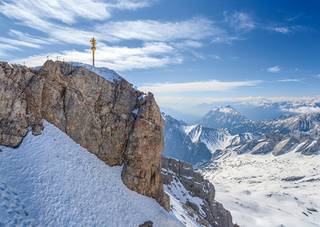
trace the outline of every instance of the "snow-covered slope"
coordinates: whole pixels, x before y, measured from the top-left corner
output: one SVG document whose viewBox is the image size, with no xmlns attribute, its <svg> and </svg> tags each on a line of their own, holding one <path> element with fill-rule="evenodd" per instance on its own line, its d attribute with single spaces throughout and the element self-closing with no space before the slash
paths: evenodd
<svg viewBox="0 0 320 227">
<path fill-rule="evenodd" d="M 210 160 L 212 155 L 211 152 L 204 143 L 200 142 L 193 142 L 191 137 L 185 132 L 189 130 L 188 129 L 186 123 L 179 121 L 168 115 L 163 114 L 165 121 L 165 137 L 164 156 L 179 159 L 186 162 L 194 164 L 205 161 Z M 190 126 L 190 130 L 193 128 Z"/>
<path fill-rule="evenodd" d="M 213 153 L 218 149 L 224 149 L 228 146 L 229 146 L 232 141 L 236 136 L 231 135 L 228 131 L 227 129 L 213 129 L 204 127 L 201 125 L 194 125 L 190 126 L 186 126 L 185 129 L 185 133 L 190 136 L 191 139 L 193 143 L 197 143 L 201 142 L 205 144 L 209 150 Z"/>
<path fill-rule="evenodd" d="M 281 156 L 274 156 L 270 153 L 266 155 L 255 155 L 247 154 L 241 155 L 233 154 L 225 156 L 211 163 L 202 169 L 204 176 L 215 185 L 217 193 L 217 201 L 221 202 L 231 211 L 234 221 L 242 227 L 312 227 L 320 227 L 320 155 L 307 156 L 296 153 L 288 153 Z"/>
<path fill-rule="evenodd" d="M 112 82 L 112 81 L 121 79 L 121 76 L 116 72 L 115 71 L 105 67 L 94 67 L 91 65 L 83 63 L 77 62 L 69 62 L 74 66 L 80 66 L 85 68 L 99 75 L 105 79 Z"/>
<path fill-rule="evenodd" d="M 121 167 L 110 167 L 80 146 L 51 124 L 45 122 L 45 128 L 42 135 L 36 137 L 29 133 L 18 148 L 14 149 L 1 146 L 0 159 L 0 226 L 17 226 L 30 224 L 44 226 L 129 226 L 136 227 L 148 220 L 152 221 L 155 226 L 181 226 L 180 222 L 168 213 L 154 200 L 130 190 L 121 182 Z"/>
</svg>

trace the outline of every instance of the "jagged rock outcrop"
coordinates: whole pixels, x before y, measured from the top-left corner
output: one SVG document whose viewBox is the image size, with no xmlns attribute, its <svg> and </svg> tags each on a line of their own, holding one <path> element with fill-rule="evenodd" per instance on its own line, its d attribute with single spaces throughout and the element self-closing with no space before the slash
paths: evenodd
<svg viewBox="0 0 320 227">
<path fill-rule="evenodd" d="M 123 182 L 131 189 L 155 199 L 168 210 L 170 200 L 164 195 L 161 179 L 161 154 L 163 147 L 163 137 L 162 133 L 163 123 L 159 109 L 151 93 L 146 95 L 132 87 L 132 85 L 122 78 L 110 81 L 104 79 L 88 69 L 61 62 L 48 61 L 38 70 L 34 70 L 21 66 L 16 65 L 12 66 L 7 63 L 0 62 L 0 144 L 13 147 L 18 146 L 26 134 L 30 125 L 34 135 L 40 134 L 43 128 L 42 121 L 47 120 L 69 135 L 72 139 L 110 165 L 124 165 L 122 175 Z"/>
<path fill-rule="evenodd" d="M 182 206 L 191 220 L 193 220 L 202 226 L 225 227 L 233 227 L 237 226 L 232 223 L 232 218 L 230 212 L 225 209 L 222 204 L 215 201 L 215 188 L 209 181 L 204 179 L 200 173 L 194 171 L 192 165 L 170 158 L 162 158 L 162 177 L 167 192 L 183 205 Z M 185 221 L 185 216 L 181 218 Z M 176 208 L 172 207 L 173 211 Z"/>
<path fill-rule="evenodd" d="M 29 69 L 25 67 L 19 66 L 13 67 L 8 64 L 0 62 L 0 144 L 8 146 L 15 147 L 21 143 L 22 139 L 26 134 L 28 130 L 27 107 L 26 88 L 31 78 L 36 75 Z"/>
</svg>

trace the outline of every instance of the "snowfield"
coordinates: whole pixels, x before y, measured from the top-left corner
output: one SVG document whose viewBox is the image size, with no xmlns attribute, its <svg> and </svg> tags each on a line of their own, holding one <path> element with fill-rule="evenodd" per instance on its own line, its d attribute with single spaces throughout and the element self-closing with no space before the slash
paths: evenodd
<svg viewBox="0 0 320 227">
<path fill-rule="evenodd" d="M 212 163 L 204 169 L 202 171 L 205 177 L 215 185 L 217 191 L 216 196 L 216 200 L 222 203 L 226 208 L 230 210 L 234 221 L 242 227 L 320 227 L 320 155 L 309 156 L 291 152 L 284 155 L 278 156 L 274 156 L 270 153 L 265 155 L 257 155 L 245 154 L 241 155 L 233 154 L 222 157 Z"/>
<path fill-rule="evenodd" d="M 103 226 L 136 227 L 148 220 L 152 221 L 155 226 L 182 226 L 180 222 L 168 213 L 154 200 L 130 190 L 122 183 L 121 176 L 122 167 L 110 167 L 83 148 L 54 126 L 46 122 L 43 134 L 36 137 L 29 133 L 19 147 L 15 149 L 0 146 L 0 226 L 83 226 Z"/>
</svg>

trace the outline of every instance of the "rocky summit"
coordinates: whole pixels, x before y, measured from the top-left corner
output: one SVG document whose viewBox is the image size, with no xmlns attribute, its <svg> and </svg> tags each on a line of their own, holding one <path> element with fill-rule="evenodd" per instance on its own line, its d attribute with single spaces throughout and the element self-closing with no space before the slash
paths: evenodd
<svg viewBox="0 0 320 227">
<path fill-rule="evenodd" d="M 137 192 L 156 199 L 164 208 L 169 209 L 169 198 L 164 194 L 161 176 L 161 153 L 163 149 L 163 121 L 159 109 L 151 93 L 145 94 L 133 88 L 131 84 L 120 77 L 118 79 L 108 80 L 104 79 L 92 71 L 82 67 L 59 61 L 47 61 L 40 69 L 32 69 L 18 65 L 11 65 L 4 62 L 0 62 L 0 144 L 11 147 L 18 147 L 31 127 L 33 135 L 41 135 L 43 128 L 43 120 L 50 122 L 68 135 L 75 141 L 109 165 L 123 165 L 122 178 L 127 187 Z"/>
</svg>

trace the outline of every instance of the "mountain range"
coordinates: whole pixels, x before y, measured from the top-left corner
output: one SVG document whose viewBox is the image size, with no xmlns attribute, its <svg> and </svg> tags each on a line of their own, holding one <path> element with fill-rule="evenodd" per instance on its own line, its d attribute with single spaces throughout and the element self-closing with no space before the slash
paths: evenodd
<svg viewBox="0 0 320 227">
<path fill-rule="evenodd" d="M 218 193 L 217 200 L 223 203 L 232 213 L 235 222 L 241 226 L 248 227 L 300 226 L 309 227 L 319 227 L 320 213 L 319 193 L 320 181 L 319 175 L 320 151 L 320 113 L 309 111 L 280 116 L 276 119 L 260 121 L 248 119 L 233 107 L 227 106 L 211 110 L 195 124 L 188 124 L 163 114 L 165 121 L 165 155 L 186 161 L 192 164 L 205 179 L 214 184 Z M 179 152 L 171 148 L 172 143 L 180 148 Z"/>
<path fill-rule="evenodd" d="M 297 152 L 308 155 L 313 154 L 318 154 L 320 149 L 320 113 L 305 113 L 283 116 L 273 120 L 261 121 L 254 121 L 249 119 L 230 106 L 212 109 L 200 119 L 197 124 L 189 125 L 182 121 L 177 120 L 168 115 L 163 114 L 165 121 L 165 155 L 174 157 L 195 164 L 218 157 L 229 152 L 235 152 L 239 154 L 247 153 L 260 154 L 271 153 L 275 155 L 280 155 L 289 152 Z"/>
</svg>

